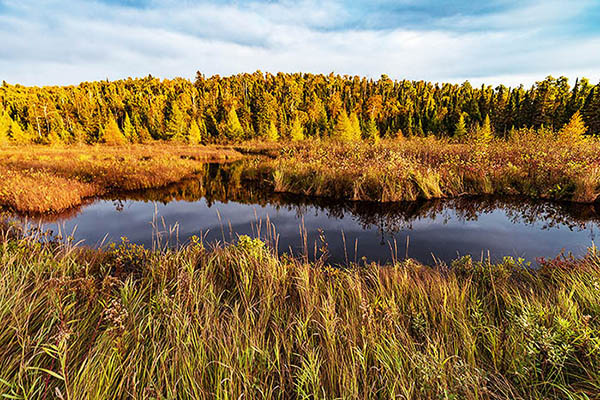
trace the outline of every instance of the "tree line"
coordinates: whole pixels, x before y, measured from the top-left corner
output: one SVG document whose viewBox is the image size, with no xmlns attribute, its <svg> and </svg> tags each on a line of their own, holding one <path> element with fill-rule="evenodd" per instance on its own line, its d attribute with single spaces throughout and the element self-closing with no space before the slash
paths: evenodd
<svg viewBox="0 0 600 400">
<path fill-rule="evenodd" d="M 208 78 L 198 72 L 194 82 L 181 78 L 161 80 L 151 76 L 143 78 L 112 81 L 84 82 L 76 86 L 29 87 L 4 83 L 0 88 L 0 142 L 35 143 L 104 143 L 114 144 L 168 140 L 196 143 L 233 142 L 250 139 L 271 140 L 300 140 L 311 137 L 332 137 L 343 140 L 373 139 L 404 136 L 468 137 L 475 134 L 506 137 L 511 130 L 525 127 L 559 129 L 577 114 L 591 133 L 600 133 L 600 84 L 593 85 L 585 78 L 576 80 L 572 87 L 566 77 L 554 78 L 550 76 L 528 88 L 522 87 L 488 86 L 474 87 L 468 82 L 461 84 L 440 84 L 421 81 L 395 81 L 384 75 L 377 80 L 351 76 L 312 74 L 271 74 L 258 71 L 252 74 L 241 74 L 228 77 L 213 76 Z"/>
</svg>

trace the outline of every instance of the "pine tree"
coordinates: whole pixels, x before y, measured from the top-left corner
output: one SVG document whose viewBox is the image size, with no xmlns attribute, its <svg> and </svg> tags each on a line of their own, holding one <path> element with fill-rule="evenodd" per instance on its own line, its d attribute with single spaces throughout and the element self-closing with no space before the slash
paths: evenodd
<svg viewBox="0 0 600 400">
<path fill-rule="evenodd" d="M 185 131 L 187 127 L 186 125 L 185 118 L 183 113 L 176 102 L 172 103 L 171 115 L 168 123 L 167 124 L 167 129 L 166 131 L 167 139 L 171 140 L 171 139 L 180 141 L 184 140 Z"/>
<path fill-rule="evenodd" d="M 22 144 L 30 143 L 31 141 L 31 137 L 27 132 L 22 129 L 20 125 L 16 121 L 12 120 L 11 122 L 10 131 L 10 135 L 13 141 Z"/>
<path fill-rule="evenodd" d="M 231 140 L 238 140 L 243 139 L 244 131 L 239 121 L 235 108 L 231 108 L 227 115 L 226 123 L 224 129 L 224 133 L 227 138 Z"/>
<path fill-rule="evenodd" d="M 269 128 L 267 132 L 267 137 L 265 138 L 269 141 L 277 141 L 279 137 L 279 134 L 274 122 L 271 121 L 269 125 Z"/>
<path fill-rule="evenodd" d="M 583 120 L 581 113 L 578 110 L 571 118 L 568 123 L 563 126 L 560 130 L 558 134 L 560 139 L 569 142 L 579 142 L 585 139 L 585 133 L 587 132 L 587 128 Z"/>
<path fill-rule="evenodd" d="M 370 118 L 365 127 L 365 133 L 367 140 L 368 140 L 373 143 L 378 143 L 380 139 L 380 135 L 375 121 L 374 118 Z"/>
<path fill-rule="evenodd" d="M 304 130 L 301 122 L 299 118 L 297 117 L 296 117 L 293 122 L 290 133 L 290 137 L 292 141 L 297 141 L 304 140 L 305 136 L 304 135 Z"/>
<path fill-rule="evenodd" d="M 467 132 L 464 116 L 462 112 L 455 127 L 454 137 L 458 139 L 462 139 L 466 136 Z"/>
<path fill-rule="evenodd" d="M 137 134 L 135 128 L 131 122 L 131 121 L 128 114 L 126 114 L 124 123 L 123 128 L 123 133 L 126 139 L 127 139 L 131 142 L 136 142 L 138 141 Z"/>
<path fill-rule="evenodd" d="M 105 144 L 112 145 L 123 145 L 127 143 L 127 140 L 121 131 L 114 117 L 111 115 L 106 126 L 102 131 L 101 135 L 101 139 Z"/>
<path fill-rule="evenodd" d="M 477 131 L 477 137 L 478 141 L 484 143 L 488 143 L 492 140 L 493 136 L 490 120 L 489 115 L 486 114 L 483 124 Z"/>
<path fill-rule="evenodd" d="M 9 134 L 12 120 L 6 111 L 4 111 L 0 117 L 0 145 L 8 143 L 9 139 Z"/>
<path fill-rule="evenodd" d="M 190 126 L 188 138 L 189 143 L 193 144 L 197 144 L 201 143 L 202 137 L 202 135 L 198 125 L 195 120 L 192 120 L 192 122 Z"/>
<path fill-rule="evenodd" d="M 338 115 L 335 127 L 332 134 L 332 138 L 342 141 L 348 141 L 352 140 L 352 127 L 349 119 L 345 111 L 341 110 Z"/>
<path fill-rule="evenodd" d="M 357 114 L 353 112 L 350 117 L 351 135 L 350 140 L 357 141 L 361 140 L 362 136 L 361 128 L 360 127 L 360 123 Z"/>
</svg>

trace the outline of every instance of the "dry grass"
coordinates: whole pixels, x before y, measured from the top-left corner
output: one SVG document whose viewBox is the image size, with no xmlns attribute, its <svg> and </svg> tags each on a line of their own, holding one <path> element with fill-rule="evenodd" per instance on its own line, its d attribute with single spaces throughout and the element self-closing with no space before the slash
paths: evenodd
<svg viewBox="0 0 600 400">
<path fill-rule="evenodd" d="M 0 149 L 0 206 L 8 207 L 19 212 L 37 213 L 58 212 L 80 204 L 87 198 L 104 194 L 116 190 L 132 190 L 162 186 L 190 176 L 200 169 L 202 163 L 238 159 L 242 154 L 228 148 L 199 146 L 155 144 L 153 145 L 135 145 L 124 147 L 98 146 L 83 146 L 59 148 L 43 146 L 11 147 Z"/>
<path fill-rule="evenodd" d="M 66 244 L 40 243 L 39 238 L 20 238 L 14 229 L 12 236 L 0 230 L 0 397 L 19 399 L 200 399 L 204 398 L 361 399 L 591 399 L 600 397 L 600 259 L 594 250 L 583 260 L 562 259 L 544 262 L 538 271 L 510 258 L 499 264 L 477 263 L 467 258 L 457 261 L 451 268 L 422 266 L 410 260 L 393 266 L 362 265 L 343 270 L 276 257 L 265 243 L 244 236 L 233 246 L 205 249 L 198 240 L 179 250 L 150 251 L 128 243 L 107 250 L 91 250 Z"/>
<path fill-rule="evenodd" d="M 532 197 L 588 203 L 596 201 L 600 194 L 600 142 L 594 138 L 578 143 L 566 143 L 551 137 L 523 134 L 513 140 L 488 143 L 456 143 L 432 138 L 422 139 L 383 141 L 376 145 L 365 143 L 342 143 L 313 141 L 283 149 L 277 159 L 265 162 L 263 166 L 270 169 L 276 191 L 355 200 L 367 200 L 383 202 L 460 196 L 466 194 L 495 194 L 524 195 Z"/>
</svg>

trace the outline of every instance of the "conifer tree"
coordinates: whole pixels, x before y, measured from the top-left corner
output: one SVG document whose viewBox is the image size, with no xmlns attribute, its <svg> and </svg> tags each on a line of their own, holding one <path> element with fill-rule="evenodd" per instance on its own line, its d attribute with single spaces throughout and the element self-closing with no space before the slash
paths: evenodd
<svg viewBox="0 0 600 400">
<path fill-rule="evenodd" d="M 244 131 L 239 121 L 235 108 L 232 107 L 228 113 L 226 122 L 224 130 L 224 133 L 227 138 L 231 140 L 238 140 L 243 139 Z"/>
<path fill-rule="evenodd" d="M 272 121 L 271 121 L 268 129 L 266 139 L 269 141 L 277 141 L 279 137 L 279 134 L 274 122 Z"/>
<path fill-rule="evenodd" d="M 454 136 L 458 139 L 462 139 L 467 135 L 467 131 L 464 116 L 461 112 L 461 114 L 455 128 Z"/>
<path fill-rule="evenodd" d="M 373 143 L 378 143 L 380 139 L 380 135 L 375 121 L 374 118 L 370 118 L 365 127 L 365 135 L 367 139 L 368 140 Z"/>
<path fill-rule="evenodd" d="M 341 110 L 338 114 L 337 121 L 332 134 L 332 138 L 342 141 L 348 141 L 352 140 L 352 127 L 349 119 L 345 111 Z"/>
<path fill-rule="evenodd" d="M 487 143 L 491 141 L 493 137 L 491 125 L 489 115 L 486 114 L 483 124 L 477 131 L 477 140 L 483 143 Z"/>
<path fill-rule="evenodd" d="M 198 125 L 195 120 L 192 120 L 190 127 L 188 138 L 189 143 L 193 144 L 197 144 L 201 143 L 202 137 L 202 135 Z"/>
<path fill-rule="evenodd" d="M 123 133 L 125 137 L 125 138 L 131 142 L 136 142 L 138 141 L 137 134 L 135 128 L 131 122 L 129 115 L 130 114 L 126 114 L 123 126 Z"/>
<path fill-rule="evenodd" d="M 350 117 L 351 133 L 350 141 L 351 140 L 358 141 L 362 139 L 362 134 L 359 120 L 357 114 L 353 112 Z"/>
<path fill-rule="evenodd" d="M 290 137 L 292 141 L 299 141 L 304 139 L 304 130 L 301 123 L 300 118 L 296 117 L 293 122 L 290 133 Z"/>
<path fill-rule="evenodd" d="M 9 134 L 12 120 L 6 111 L 5 112 L 4 110 L 0 116 L 0 145 L 8 143 L 9 139 Z"/>
<path fill-rule="evenodd" d="M 171 115 L 169 121 L 167 125 L 167 132 L 166 130 L 167 139 L 180 140 L 178 141 L 184 140 L 185 131 L 187 126 L 186 125 L 185 118 L 183 113 L 176 102 L 173 102 L 172 106 Z"/>
<path fill-rule="evenodd" d="M 18 143 L 23 144 L 30 143 L 31 141 L 31 136 L 25 131 L 21 128 L 20 124 L 13 120 L 11 120 L 10 133 L 12 140 Z"/>
<path fill-rule="evenodd" d="M 114 117 L 111 115 L 108 120 L 107 124 L 104 128 L 101 133 L 101 139 L 105 144 L 112 145 L 123 145 L 127 143 L 127 140 L 121 131 Z"/>
<path fill-rule="evenodd" d="M 576 111 L 573 115 L 567 124 L 564 125 L 560 130 L 558 134 L 559 138 L 564 141 L 576 143 L 581 141 L 585 139 L 585 133 L 587 132 L 587 128 L 584 122 L 580 111 Z"/>
</svg>

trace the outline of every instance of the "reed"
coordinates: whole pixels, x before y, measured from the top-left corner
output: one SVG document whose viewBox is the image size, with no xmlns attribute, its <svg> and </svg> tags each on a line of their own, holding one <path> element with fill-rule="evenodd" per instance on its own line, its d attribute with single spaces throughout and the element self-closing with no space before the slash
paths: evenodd
<svg viewBox="0 0 600 400">
<path fill-rule="evenodd" d="M 2 227 L 0 239 L 0 394 L 7 398 L 49 399 L 252 398 L 424 398 L 511 399 L 557 398 L 587 399 L 600 397 L 600 257 L 594 248 L 582 259 L 560 258 L 542 261 L 538 270 L 510 257 L 496 264 L 463 258 L 446 267 L 441 265 L 430 267 L 408 260 L 389 265 L 354 264 L 344 269 L 274 255 L 273 249 L 260 240 L 242 236 L 234 244 L 209 247 L 196 238 L 183 248 L 149 250 L 124 240 L 120 245 L 94 250 L 73 244 L 68 238 L 59 242 L 20 233 L 17 227 Z"/>
</svg>

